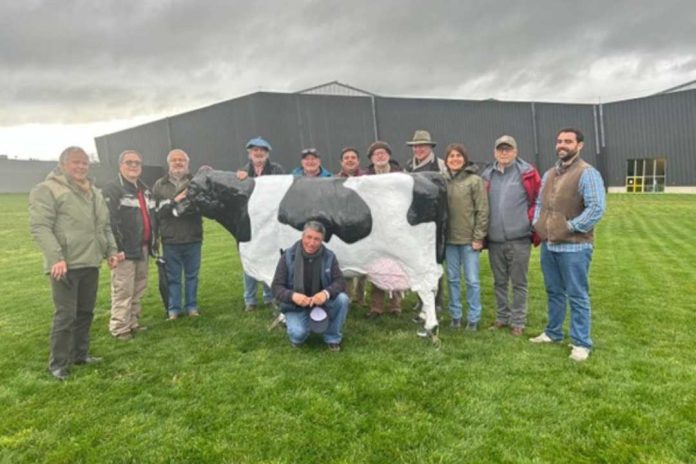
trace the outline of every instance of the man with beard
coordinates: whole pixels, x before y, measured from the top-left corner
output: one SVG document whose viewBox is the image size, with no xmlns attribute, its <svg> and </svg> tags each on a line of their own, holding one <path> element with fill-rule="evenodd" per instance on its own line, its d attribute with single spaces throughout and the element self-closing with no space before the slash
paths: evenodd
<svg viewBox="0 0 696 464">
<path fill-rule="evenodd" d="M 184 277 L 185 301 L 184 309 L 189 316 L 199 316 L 197 301 L 198 276 L 201 260 L 201 249 L 203 233 L 201 214 L 194 208 L 187 208 L 183 215 L 173 216 L 173 209 L 186 197 L 188 185 L 192 177 L 189 171 L 189 156 L 183 150 L 175 149 L 167 154 L 168 174 L 158 180 L 153 187 L 153 192 L 157 205 L 157 215 L 168 282 L 168 320 L 176 320 L 182 311 L 181 298 L 181 288 L 182 270 Z"/>
<path fill-rule="evenodd" d="M 285 251 L 278 262 L 272 284 L 274 296 L 280 303 L 281 310 L 286 316 L 287 332 L 292 346 L 296 347 L 305 342 L 311 332 L 310 321 L 310 311 L 317 306 L 323 308 L 329 321 L 323 332 L 323 338 L 330 351 L 337 352 L 341 350 L 342 330 L 348 311 L 349 299 L 345 291 L 345 282 L 335 254 L 322 244 L 326 233 L 324 226 L 316 221 L 309 221 L 304 225 L 301 239 Z"/>
<path fill-rule="evenodd" d="M 237 171 L 237 179 L 244 180 L 248 177 L 254 178 L 266 175 L 275 175 L 286 174 L 283 168 L 280 164 L 270 161 L 269 156 L 272 149 L 271 144 L 261 137 L 256 137 L 249 140 L 246 146 L 249 160 L 244 166 Z M 257 293 L 258 281 L 246 273 L 244 273 L 244 299 L 246 311 L 252 311 L 256 309 L 257 305 Z M 265 305 L 273 305 L 273 297 L 270 287 L 262 282 L 263 290 L 263 301 Z"/>
<path fill-rule="evenodd" d="M 593 343 L 590 337 L 591 319 L 591 307 L 589 295 L 588 275 L 593 251 L 593 230 L 605 211 L 605 194 L 603 181 L 599 172 L 580 157 L 584 138 L 580 129 L 564 128 L 557 133 L 556 152 L 559 159 L 543 176 L 541 190 L 537 200 L 533 224 L 542 241 L 541 254 L 541 264 L 548 300 L 548 322 L 544 332 L 529 340 L 534 343 L 562 342 L 563 338 L 563 326 L 566 310 L 566 299 L 571 307 L 570 336 L 572 341 L 570 359 L 580 362 L 588 358 Z"/>
</svg>

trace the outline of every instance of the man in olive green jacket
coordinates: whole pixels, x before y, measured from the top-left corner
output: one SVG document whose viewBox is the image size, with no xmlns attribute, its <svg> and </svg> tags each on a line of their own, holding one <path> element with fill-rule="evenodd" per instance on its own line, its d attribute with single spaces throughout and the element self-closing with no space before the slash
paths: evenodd
<svg viewBox="0 0 696 464">
<path fill-rule="evenodd" d="M 69 365 L 74 364 L 93 364 L 101 359 L 89 355 L 89 336 L 97 292 L 100 265 L 103 258 L 108 257 L 108 265 L 113 268 L 118 262 L 116 243 L 111 230 L 108 210 L 100 191 L 95 188 L 87 177 L 90 159 L 80 147 L 69 147 L 60 155 L 59 166 L 48 175 L 45 181 L 34 187 L 29 198 L 29 215 L 30 231 L 44 255 L 44 271 L 50 275 L 54 305 L 54 314 L 50 345 L 49 371 L 56 379 L 65 380 L 69 375 Z"/>
</svg>

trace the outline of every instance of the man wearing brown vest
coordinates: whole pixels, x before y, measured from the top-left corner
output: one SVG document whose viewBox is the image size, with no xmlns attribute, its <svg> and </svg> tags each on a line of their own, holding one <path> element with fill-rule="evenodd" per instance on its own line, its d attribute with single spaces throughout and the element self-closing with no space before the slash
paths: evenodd
<svg viewBox="0 0 696 464">
<path fill-rule="evenodd" d="M 529 340 L 534 343 L 562 342 L 563 338 L 563 325 L 566 309 L 566 299 L 569 303 L 571 317 L 570 324 L 571 350 L 570 359 L 580 362 L 588 358 L 592 345 L 590 336 L 591 322 L 591 308 L 589 294 L 588 276 L 593 250 L 593 229 L 604 213 L 605 207 L 605 191 L 601 176 L 597 170 L 580 158 L 584 137 L 581 131 L 573 128 L 564 128 L 557 133 L 556 152 L 559 159 L 554 166 L 544 174 L 533 221 L 534 228 L 543 241 L 541 249 L 541 264 L 548 300 L 548 323 L 543 333 Z"/>
</svg>

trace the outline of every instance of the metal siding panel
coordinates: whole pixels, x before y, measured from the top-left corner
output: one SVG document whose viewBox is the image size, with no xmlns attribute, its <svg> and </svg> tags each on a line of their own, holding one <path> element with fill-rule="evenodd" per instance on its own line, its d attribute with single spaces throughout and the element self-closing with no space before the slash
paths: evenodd
<svg viewBox="0 0 696 464">
<path fill-rule="evenodd" d="M 584 135 L 584 146 L 581 157 L 589 163 L 596 166 L 597 159 L 596 154 L 596 136 L 594 128 L 593 105 L 579 104 L 536 103 L 539 138 L 539 164 L 538 168 L 542 174 L 552 166 L 557 160 L 555 149 L 556 137 L 558 130 L 568 127 L 576 128 L 582 131 Z"/>
<path fill-rule="evenodd" d="M 487 163 L 493 160 L 493 142 L 502 134 L 512 135 L 518 143 L 520 157 L 533 161 L 534 143 L 531 104 L 515 102 L 480 101 L 422 99 L 381 98 L 377 99 L 377 116 L 382 138 L 392 144 L 396 159 L 403 165 L 412 157 L 412 153 L 406 142 L 412 139 L 415 130 L 422 129 L 429 130 L 434 141 L 438 143 L 436 150 L 437 156 L 444 156 L 443 151 L 450 142 L 462 143 L 467 147 L 472 161 L 479 163 Z"/>
<path fill-rule="evenodd" d="M 696 127 L 696 91 L 687 91 L 607 104 L 605 106 L 607 137 L 607 145 L 610 156 L 611 186 L 625 186 L 627 159 L 654 158 L 663 157 L 667 159 L 666 169 L 667 171 L 666 186 L 696 186 L 696 159 L 693 148 L 696 144 L 696 133 L 693 128 Z"/>
</svg>

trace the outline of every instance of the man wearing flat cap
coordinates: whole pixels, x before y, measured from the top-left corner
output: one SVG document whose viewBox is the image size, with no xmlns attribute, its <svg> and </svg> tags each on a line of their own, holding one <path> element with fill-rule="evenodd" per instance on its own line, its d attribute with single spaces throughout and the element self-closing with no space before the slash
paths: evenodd
<svg viewBox="0 0 696 464">
<path fill-rule="evenodd" d="M 249 161 L 237 171 L 237 176 L 241 181 L 249 177 L 258 177 L 264 175 L 273 175 L 286 174 L 283 168 L 280 164 L 270 161 L 269 157 L 272 150 L 271 144 L 261 137 L 256 137 L 249 140 L 246 145 Z"/>
<path fill-rule="evenodd" d="M 306 148 L 301 151 L 301 166 L 296 168 L 292 171 L 292 175 L 299 177 L 333 177 L 332 173 L 323 167 L 321 165 L 321 159 L 316 148 Z"/>
<path fill-rule="evenodd" d="M 249 177 L 255 178 L 265 175 L 275 175 L 286 174 L 283 168 L 280 164 L 270 161 L 269 157 L 272 149 L 271 144 L 261 137 L 256 137 L 249 140 L 246 145 L 249 161 L 241 168 L 237 172 L 238 179 L 243 180 Z M 256 309 L 257 305 L 257 290 L 259 281 L 244 272 L 244 298 L 246 311 L 252 311 Z M 269 286 L 262 283 L 263 289 L 263 301 L 265 305 L 273 305 L 273 296 Z"/>
<path fill-rule="evenodd" d="M 489 201 L 489 222 L 487 239 L 490 265 L 493 273 L 497 312 L 493 330 L 508 328 L 513 336 L 522 336 L 526 324 L 527 306 L 527 280 L 532 241 L 538 247 L 539 237 L 531 231 L 535 205 L 541 182 L 539 173 L 535 167 L 519 158 L 516 139 L 509 135 L 503 135 L 494 142 L 494 162 L 486 167 L 481 175 L 487 189 Z M 508 289 L 511 284 L 514 298 L 509 302 Z"/>
</svg>

